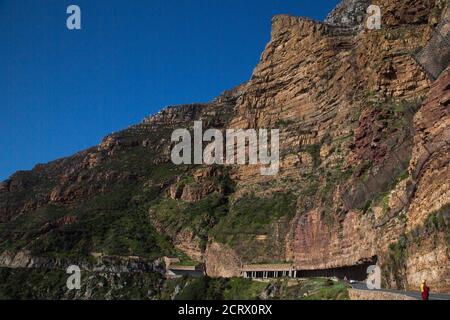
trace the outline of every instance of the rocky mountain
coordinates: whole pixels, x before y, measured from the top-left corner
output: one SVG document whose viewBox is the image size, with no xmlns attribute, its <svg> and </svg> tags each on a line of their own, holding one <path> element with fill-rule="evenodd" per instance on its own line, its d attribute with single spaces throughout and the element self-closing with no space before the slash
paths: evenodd
<svg viewBox="0 0 450 320">
<path fill-rule="evenodd" d="M 210 103 L 169 107 L 136 125 L 105 137 L 101 144 L 70 157 L 39 166 L 28 172 L 18 172 L 0 185 L 0 262 L 5 268 L 60 268 L 63 264 L 103 265 L 102 257 L 119 257 L 123 260 L 143 259 L 153 266 L 164 256 L 176 256 L 184 260 L 205 263 L 208 275 L 215 277 L 239 277 L 242 264 L 273 263 L 293 263 L 298 270 L 318 270 L 356 266 L 371 260 L 382 268 L 384 287 L 416 289 L 424 278 L 435 291 L 450 291 L 449 235 L 450 185 L 450 69 L 445 70 L 435 82 L 414 58 L 414 54 L 428 43 L 435 33 L 434 28 L 449 17 L 448 0 L 380 0 L 371 2 L 381 7 L 383 28 L 376 30 L 365 29 L 365 9 L 371 1 L 344 0 L 323 23 L 304 18 L 282 15 L 273 17 L 271 37 L 249 81 L 223 94 Z M 192 128 L 195 120 L 202 120 L 205 128 L 231 129 L 280 128 L 280 173 L 275 176 L 262 176 L 258 165 L 238 166 L 174 165 L 170 159 L 172 131 L 179 128 Z"/>
</svg>

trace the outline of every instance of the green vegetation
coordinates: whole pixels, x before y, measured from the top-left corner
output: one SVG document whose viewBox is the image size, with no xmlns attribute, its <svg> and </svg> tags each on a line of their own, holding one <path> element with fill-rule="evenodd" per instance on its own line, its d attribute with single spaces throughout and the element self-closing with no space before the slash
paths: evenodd
<svg viewBox="0 0 450 320">
<path fill-rule="evenodd" d="M 214 279 L 207 277 L 202 277 L 200 278 L 194 279 L 188 283 L 176 297 L 175 300 L 224 300 L 223 292 L 225 288 L 227 280 L 225 279 Z"/>
<path fill-rule="evenodd" d="M 377 186 L 380 190 L 379 192 L 371 195 L 366 201 L 364 205 L 360 209 L 365 213 L 367 213 L 371 207 L 376 206 L 382 206 L 384 214 L 389 212 L 388 202 L 390 193 L 395 189 L 398 184 L 409 177 L 409 173 L 407 169 L 401 170 L 399 167 L 393 174 L 393 179 L 388 181 Z"/>
<path fill-rule="evenodd" d="M 233 278 L 228 281 L 228 284 L 224 292 L 224 296 L 225 300 L 256 300 L 267 287 L 267 283 L 257 282 L 259 281 L 253 281 L 249 279 L 239 278 Z"/>
<path fill-rule="evenodd" d="M 262 198 L 251 195 L 242 198 L 233 203 L 230 209 L 230 213 L 221 220 L 212 232 L 216 240 L 228 243 L 229 238 L 228 235 L 247 234 L 258 235 L 267 233 L 272 223 L 282 217 L 294 217 L 296 206 L 296 197 L 292 194 L 280 193 L 276 193 L 268 198 Z"/>
<path fill-rule="evenodd" d="M 174 298 L 177 300 L 257 300 L 264 291 L 268 284 L 241 278 L 233 278 L 231 279 L 202 277 L 200 278 L 190 280 L 180 293 Z"/>
<path fill-rule="evenodd" d="M 273 280 L 268 282 L 263 282 L 240 278 L 224 279 L 222 278 L 214 279 L 206 277 L 196 279 L 172 280 L 172 285 L 165 285 L 173 291 L 176 286 L 183 287 L 179 294 L 175 296 L 175 299 L 184 300 L 258 300 L 262 299 L 277 300 L 345 300 L 349 299 L 348 292 L 348 284 L 339 281 L 335 282 L 331 280 L 323 278 L 315 278 L 298 281 L 286 279 Z"/>
<path fill-rule="evenodd" d="M 152 207 L 155 217 L 161 224 L 164 230 L 170 235 L 174 235 L 183 230 L 189 230 L 199 237 L 202 242 L 202 247 L 206 247 L 209 231 L 228 213 L 228 202 L 225 197 L 217 193 L 214 193 L 199 201 L 191 204 L 180 200 L 176 200 L 165 198 L 158 201 Z"/>
<path fill-rule="evenodd" d="M 40 167 L 30 172 L 18 173 L 17 176 L 27 188 L 26 192 L 2 193 L 0 202 L 17 204 L 19 209 L 26 202 L 37 203 L 38 209 L 28 211 L 5 223 L 0 224 L 0 253 L 5 250 L 16 251 L 27 249 L 34 255 L 75 260 L 90 260 L 92 251 L 110 255 L 133 255 L 151 258 L 178 254 L 169 239 L 157 233 L 148 212 L 149 206 L 162 197 L 165 183 L 185 172 L 188 166 L 176 166 L 171 163 L 159 162 L 162 158 L 159 152 L 143 146 L 143 140 L 154 146 L 159 146 L 162 140 L 170 139 L 171 129 L 161 127 L 155 132 L 144 125 L 139 125 L 115 134 L 118 142 L 111 155 L 101 160 L 101 165 L 80 169 L 77 176 L 69 176 L 73 181 L 61 191 L 68 194 L 63 205 L 43 204 L 43 195 L 49 194 L 56 181 L 50 181 L 47 176 L 55 176 L 58 180 L 65 170 L 80 162 L 84 156 L 77 155 L 50 165 Z M 76 202 L 71 202 L 72 197 L 76 197 Z"/>
<path fill-rule="evenodd" d="M 448 204 L 435 212 L 431 213 L 426 220 L 423 225 L 417 227 L 406 234 L 402 235 L 398 241 L 390 245 L 383 271 L 383 277 L 385 282 L 395 281 L 398 289 L 405 289 L 405 277 L 407 253 L 408 248 L 419 245 L 423 239 L 434 239 L 436 242 L 439 233 L 443 233 L 445 235 L 447 244 L 449 245 L 450 223 L 449 217 L 450 211 L 450 204 Z"/>
<path fill-rule="evenodd" d="M 342 282 L 336 282 L 330 283 L 330 280 L 319 279 L 319 280 L 316 279 L 314 284 L 310 286 L 306 285 L 309 290 L 307 296 L 304 297 L 304 300 L 349 300 L 348 285 Z"/>
<path fill-rule="evenodd" d="M 425 97 L 422 96 L 415 99 L 409 100 L 396 100 L 394 99 L 380 100 L 375 97 L 366 97 L 366 105 L 375 110 L 377 110 L 376 118 L 375 120 L 383 123 L 385 128 L 393 129 L 398 131 L 407 130 L 413 125 L 412 122 L 414 116 L 424 103 Z M 390 134 L 386 131 L 382 137 L 386 140 L 390 139 Z M 399 132 L 394 134 L 399 135 Z"/>
<path fill-rule="evenodd" d="M 120 255 L 124 256 L 135 255 L 154 258 L 159 257 L 165 252 L 169 251 L 170 245 L 163 240 L 155 231 L 151 224 L 149 217 L 142 212 L 130 210 L 121 212 L 103 213 L 98 213 L 91 220 L 84 217 L 78 222 L 72 225 L 53 230 L 46 234 L 38 241 L 32 243 L 29 247 L 34 255 L 39 256 L 56 256 L 70 258 L 88 257 L 91 252 L 101 252 L 108 255 Z"/>
<path fill-rule="evenodd" d="M 29 269 L 16 269 L 0 268 L 0 300 L 19 300 L 50 299 L 54 300 L 69 299 L 94 299 L 98 300 L 113 299 L 126 299 L 139 300 L 152 299 L 156 297 L 160 294 L 160 284 L 163 279 L 161 275 L 156 273 L 120 273 L 122 274 L 82 272 L 81 277 L 81 290 L 68 291 L 66 284 L 68 276 L 63 270 Z"/>
<path fill-rule="evenodd" d="M 318 181 L 313 179 L 307 181 L 305 189 L 302 190 L 302 195 L 306 196 L 307 197 L 314 197 L 317 193 L 319 189 L 320 185 Z"/>
<path fill-rule="evenodd" d="M 67 274 L 62 270 L 30 269 L 16 269 L 0 268 L 0 300 L 21 299 L 93 299 L 102 300 L 109 299 L 146 300 L 151 299 L 174 300 L 258 300 L 262 299 L 277 300 L 344 300 L 348 299 L 348 285 L 342 282 L 336 282 L 323 278 L 316 278 L 298 281 L 286 279 L 273 280 L 268 282 L 263 282 L 240 278 L 211 278 L 207 277 L 193 278 L 184 278 L 165 280 L 159 273 L 113 273 L 103 272 L 99 273 L 89 272 L 81 272 L 81 290 L 69 291 L 66 286 Z"/>
<path fill-rule="evenodd" d="M 134 184 L 124 186 L 118 185 L 109 191 L 82 202 L 76 207 L 70 209 L 62 206 L 48 205 L 28 214 L 22 215 L 17 219 L 4 224 L 0 225 L 1 230 L 4 231 L 0 245 L 0 250 L 13 250 L 28 249 L 36 256 L 54 257 L 72 259 L 90 259 L 91 252 L 99 252 L 109 255 L 136 255 L 155 258 L 175 251 L 169 241 L 156 232 L 143 204 L 153 198 L 156 194 L 149 194 L 141 193 L 139 198 L 136 197 L 141 186 Z M 58 218 L 72 216 L 74 222 L 64 225 L 55 225 Z"/>
<path fill-rule="evenodd" d="M 0 224 L 0 232 L 1 236 L 0 243 L 0 251 L 9 250 L 15 251 L 21 249 L 33 240 L 39 233 L 39 228 L 50 221 L 54 221 L 69 214 L 69 210 L 61 206 L 53 205 L 48 205 L 48 206 L 40 208 L 35 211 L 31 214 L 25 214 L 20 216 L 16 219 L 4 224 Z"/>
<path fill-rule="evenodd" d="M 278 120 L 277 120 L 274 126 L 274 128 L 278 129 L 287 127 L 296 123 L 295 122 L 294 120 L 287 119 L 280 119 Z"/>
<path fill-rule="evenodd" d="M 401 39 L 401 40 L 409 38 L 415 30 L 413 26 L 407 25 L 403 25 L 395 28 L 388 28 L 380 30 L 380 32 L 384 35 L 385 39 L 392 41 L 395 40 Z"/>
<path fill-rule="evenodd" d="M 38 299 L 56 299 L 64 297 L 64 288 L 67 278 L 67 276 L 64 271 L 33 270 L 23 269 L 14 269 L 0 268 L 0 300 L 25 299 L 25 300 Z"/>
<path fill-rule="evenodd" d="M 296 285 L 288 286 L 288 282 L 282 284 L 278 294 L 276 295 L 278 299 L 289 300 L 349 300 L 348 290 L 348 286 L 346 283 L 339 281 L 334 281 L 324 278 L 312 278 L 300 282 Z"/>
<path fill-rule="evenodd" d="M 406 250 L 408 245 L 406 236 L 402 236 L 397 243 L 394 243 L 389 246 L 389 250 L 387 256 L 387 260 L 385 263 L 385 268 L 383 268 L 384 278 L 387 279 L 388 277 L 393 279 L 396 283 L 397 289 L 405 289 L 405 285 L 406 257 Z"/>
<path fill-rule="evenodd" d="M 320 151 L 322 146 L 319 144 L 315 144 L 311 145 L 307 145 L 303 146 L 304 150 L 305 151 L 311 155 L 313 163 L 314 168 L 318 167 L 319 166 L 321 162 Z"/>
<path fill-rule="evenodd" d="M 210 235 L 217 241 L 227 245 L 234 249 L 242 258 L 248 261 L 257 262 L 266 261 L 272 259 L 276 260 L 280 259 L 285 249 L 282 242 L 277 240 L 286 235 L 289 229 L 291 218 L 296 214 L 296 195 L 289 193 L 275 193 L 266 197 L 256 196 L 253 194 L 242 197 L 231 204 L 228 214 L 223 217 L 211 231 Z M 257 236 L 265 236 L 266 240 L 257 241 Z"/>
</svg>

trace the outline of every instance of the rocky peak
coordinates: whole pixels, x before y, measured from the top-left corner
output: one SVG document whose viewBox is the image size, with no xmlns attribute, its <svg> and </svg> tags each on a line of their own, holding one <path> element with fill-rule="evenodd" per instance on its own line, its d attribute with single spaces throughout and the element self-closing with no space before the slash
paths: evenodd
<svg viewBox="0 0 450 320">
<path fill-rule="evenodd" d="M 208 275 L 219 276 L 239 275 L 241 265 L 269 261 L 294 263 L 299 270 L 353 267 L 376 256 L 389 285 L 393 287 L 418 287 L 420 279 L 427 278 L 435 290 L 447 290 L 448 246 L 446 240 L 450 223 L 442 222 L 438 211 L 449 204 L 448 95 L 449 74 L 442 75 L 429 93 L 430 81 L 410 54 L 427 44 L 432 27 L 442 16 L 443 2 L 438 0 L 379 0 L 383 15 L 383 30 L 358 30 L 370 1 L 344 0 L 323 23 L 306 18 L 278 15 L 273 18 L 272 37 L 248 82 L 224 93 L 210 103 L 170 107 L 136 125 L 107 137 L 99 147 L 38 168 L 30 172 L 17 174 L 0 186 L 0 252 L 12 249 L 29 249 L 32 255 L 38 255 L 50 248 L 53 254 L 68 253 L 85 255 L 94 250 L 109 255 L 147 255 L 150 248 L 155 258 L 168 254 L 165 248 L 177 248 L 196 261 L 204 259 Z M 204 120 L 204 128 L 280 128 L 280 174 L 276 177 L 262 178 L 256 166 L 230 166 L 214 172 L 203 166 L 190 167 L 174 166 L 170 160 L 170 136 L 175 128 L 190 128 L 195 120 Z M 69 226 L 83 231 L 74 235 L 65 229 Z M 160 245 L 161 238 L 170 239 Z M 106 236 L 108 243 L 99 240 Z"/>
<path fill-rule="evenodd" d="M 339 4 L 338 4 L 334 10 L 329 14 L 325 20 L 326 25 L 327 24 L 345 27 L 357 27 L 363 23 L 367 8 L 371 4 L 371 0 L 344 0 Z"/>
<path fill-rule="evenodd" d="M 294 34 L 302 36 L 308 36 L 312 32 L 317 31 L 322 28 L 323 23 L 314 20 L 309 18 L 286 15 L 275 15 L 272 20 L 272 25 L 271 38 L 272 42 L 281 39 L 286 39 L 288 35 Z"/>
</svg>

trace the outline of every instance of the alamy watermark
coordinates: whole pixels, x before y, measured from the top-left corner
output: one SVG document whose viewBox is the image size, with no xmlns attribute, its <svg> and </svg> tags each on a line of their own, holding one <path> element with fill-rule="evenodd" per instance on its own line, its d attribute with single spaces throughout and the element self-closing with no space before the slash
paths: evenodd
<svg viewBox="0 0 450 320">
<path fill-rule="evenodd" d="M 368 276 L 366 280 L 366 285 L 369 290 L 380 290 L 381 288 L 381 269 L 380 267 L 376 265 L 368 266 L 367 273 Z"/>
<path fill-rule="evenodd" d="M 66 281 L 66 285 L 68 290 L 80 290 L 81 288 L 81 268 L 75 265 L 72 265 L 67 268 L 66 273 L 70 275 Z"/>
<path fill-rule="evenodd" d="M 371 5 L 367 8 L 366 12 L 368 15 L 368 17 L 366 21 L 366 25 L 367 29 L 372 30 L 380 30 L 381 28 L 381 9 L 379 6 L 375 5 Z"/>
<path fill-rule="evenodd" d="M 210 165 L 261 165 L 260 172 L 265 176 L 278 174 L 280 162 L 279 141 L 279 129 L 271 129 L 269 134 L 269 130 L 265 129 L 250 129 L 246 130 L 240 129 L 229 129 L 225 130 L 225 138 L 222 131 L 217 129 L 208 129 L 203 134 L 203 125 L 202 121 L 195 121 L 193 131 L 193 139 L 190 131 L 186 129 L 178 129 L 173 132 L 171 140 L 176 143 L 171 152 L 171 159 L 174 164 L 179 165 L 203 164 Z M 202 147 L 207 143 L 206 148 Z"/>
<path fill-rule="evenodd" d="M 77 5 L 71 5 L 67 7 L 66 13 L 71 15 L 67 17 L 66 23 L 67 29 L 72 30 L 81 30 L 81 10 L 79 6 Z"/>
</svg>

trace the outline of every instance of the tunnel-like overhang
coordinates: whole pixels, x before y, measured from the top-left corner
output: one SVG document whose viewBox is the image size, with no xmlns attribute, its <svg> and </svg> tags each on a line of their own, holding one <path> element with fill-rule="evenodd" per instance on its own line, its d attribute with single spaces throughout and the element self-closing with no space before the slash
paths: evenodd
<svg viewBox="0 0 450 320">
<path fill-rule="evenodd" d="M 366 259 L 364 259 L 353 265 L 329 268 L 325 269 L 304 269 L 297 267 L 293 264 L 266 264 L 244 265 L 242 268 L 241 273 L 244 278 L 262 279 L 281 278 L 285 277 L 294 278 L 302 278 L 325 277 L 330 278 L 335 277 L 341 279 L 346 279 L 360 281 L 364 281 L 367 277 L 367 269 L 371 266 L 377 264 L 378 257 L 373 257 Z"/>
</svg>

